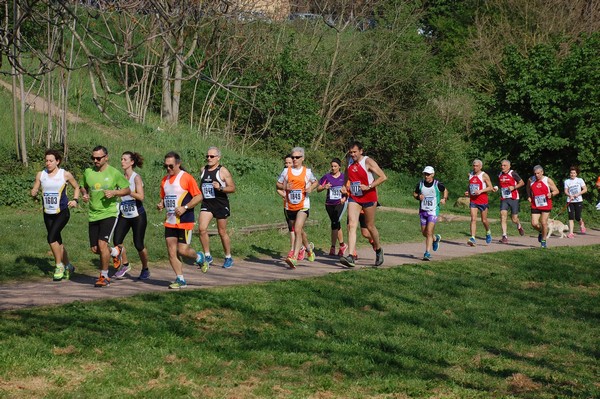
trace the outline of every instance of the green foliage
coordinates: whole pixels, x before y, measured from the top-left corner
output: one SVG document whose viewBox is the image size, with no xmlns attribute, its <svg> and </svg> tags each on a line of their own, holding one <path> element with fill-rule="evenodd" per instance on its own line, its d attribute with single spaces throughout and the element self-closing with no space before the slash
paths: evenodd
<svg viewBox="0 0 600 399">
<path fill-rule="evenodd" d="M 507 48 L 502 64 L 496 72 L 494 93 L 488 98 L 483 99 L 480 111 L 474 122 L 476 135 L 473 140 L 477 148 L 481 148 L 485 159 L 496 162 L 505 157 L 531 168 L 536 164 L 542 164 L 550 176 L 566 176 L 570 165 L 580 165 L 583 178 L 589 178 L 600 169 L 598 150 L 600 146 L 600 34 L 595 34 L 572 44 L 566 55 L 562 56 L 564 45 L 538 45 L 527 54 L 521 54 L 514 47 Z"/>
</svg>

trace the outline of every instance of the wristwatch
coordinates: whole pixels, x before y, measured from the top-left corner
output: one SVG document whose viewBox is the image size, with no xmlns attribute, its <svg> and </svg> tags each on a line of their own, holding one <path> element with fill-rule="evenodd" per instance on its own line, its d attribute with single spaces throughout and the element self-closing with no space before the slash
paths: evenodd
<svg viewBox="0 0 600 399">
<path fill-rule="evenodd" d="M 186 206 L 185 204 L 184 209 L 188 210 L 189 209 L 187 205 Z"/>
</svg>

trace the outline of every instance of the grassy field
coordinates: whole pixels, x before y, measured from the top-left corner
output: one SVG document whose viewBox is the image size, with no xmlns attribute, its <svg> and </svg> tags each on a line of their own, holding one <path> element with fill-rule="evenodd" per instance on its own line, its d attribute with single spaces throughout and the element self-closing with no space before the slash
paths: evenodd
<svg viewBox="0 0 600 399">
<path fill-rule="evenodd" d="M 240 398 L 257 397 L 278 398 L 591 398 L 600 396 L 598 349 L 599 323 L 598 301 L 600 273 L 596 259 L 600 246 L 581 248 L 554 248 L 548 251 L 517 251 L 381 270 L 365 269 L 310 279 L 217 289 L 142 295 L 124 299 L 70 304 L 65 306 L 3 312 L 0 324 L 0 397 L 21 398 L 41 397 L 62 398 L 163 398 L 167 397 Z"/>
</svg>

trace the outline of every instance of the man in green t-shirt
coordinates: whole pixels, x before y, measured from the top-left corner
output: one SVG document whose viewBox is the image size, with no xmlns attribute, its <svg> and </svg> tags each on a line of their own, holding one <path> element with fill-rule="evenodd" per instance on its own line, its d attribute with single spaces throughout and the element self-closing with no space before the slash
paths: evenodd
<svg viewBox="0 0 600 399">
<path fill-rule="evenodd" d="M 109 261 L 111 256 L 119 258 L 120 254 L 120 248 L 109 248 L 109 240 L 117 219 L 118 211 L 118 197 L 130 194 L 129 182 L 120 171 L 108 164 L 108 150 L 102 146 L 98 146 L 93 149 L 92 160 L 95 167 L 86 169 L 80 182 L 83 201 L 89 204 L 89 236 L 91 251 L 100 256 L 102 270 L 99 279 L 95 282 L 95 287 L 106 287 L 111 283 L 108 274 Z"/>
</svg>

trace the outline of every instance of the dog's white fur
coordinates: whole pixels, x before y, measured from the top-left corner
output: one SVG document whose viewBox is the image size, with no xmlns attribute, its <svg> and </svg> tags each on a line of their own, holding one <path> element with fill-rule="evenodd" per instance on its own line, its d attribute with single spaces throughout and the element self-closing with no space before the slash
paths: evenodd
<svg viewBox="0 0 600 399">
<path fill-rule="evenodd" d="M 560 235 L 560 239 L 561 238 L 567 237 L 566 236 L 564 232 L 570 231 L 569 230 L 568 226 L 558 220 L 552 219 L 548 219 L 548 233 L 546 239 L 549 239 L 551 235 L 555 232 Z"/>
</svg>

